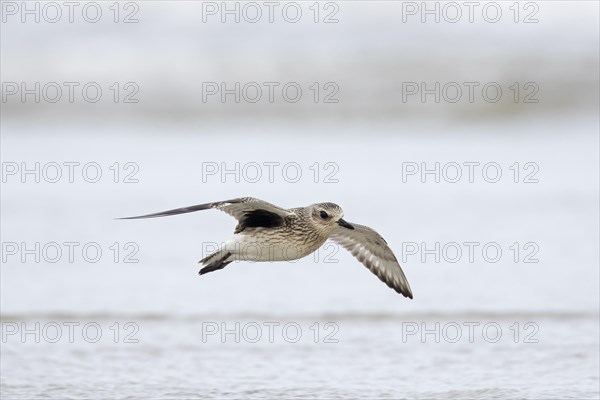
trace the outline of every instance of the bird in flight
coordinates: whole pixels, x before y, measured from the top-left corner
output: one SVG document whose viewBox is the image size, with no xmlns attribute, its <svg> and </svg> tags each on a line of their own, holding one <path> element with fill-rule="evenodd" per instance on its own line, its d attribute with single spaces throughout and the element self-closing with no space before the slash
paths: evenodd
<svg viewBox="0 0 600 400">
<path fill-rule="evenodd" d="M 211 209 L 220 210 L 234 217 L 238 222 L 232 239 L 227 242 L 217 251 L 200 260 L 203 267 L 199 270 L 200 275 L 221 269 L 236 260 L 255 261 L 286 261 L 299 259 L 314 252 L 329 239 L 345 248 L 382 281 L 397 292 L 408 298 L 414 298 L 407 279 L 396 258 L 384 239 L 374 230 L 365 226 L 348 222 L 343 219 L 343 210 L 337 205 L 329 202 L 313 204 L 307 207 L 285 209 L 256 198 L 244 197 L 235 199 L 191 206 L 146 215 L 122 218 L 120 219 L 139 219 L 169 216 Z"/>
</svg>

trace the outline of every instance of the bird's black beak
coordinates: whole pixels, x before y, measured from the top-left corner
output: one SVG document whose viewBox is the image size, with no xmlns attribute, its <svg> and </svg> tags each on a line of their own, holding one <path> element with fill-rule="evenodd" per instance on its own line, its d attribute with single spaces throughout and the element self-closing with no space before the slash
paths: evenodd
<svg viewBox="0 0 600 400">
<path fill-rule="evenodd" d="M 340 226 L 353 230 L 356 229 L 351 224 L 340 218 L 337 222 Z"/>
</svg>

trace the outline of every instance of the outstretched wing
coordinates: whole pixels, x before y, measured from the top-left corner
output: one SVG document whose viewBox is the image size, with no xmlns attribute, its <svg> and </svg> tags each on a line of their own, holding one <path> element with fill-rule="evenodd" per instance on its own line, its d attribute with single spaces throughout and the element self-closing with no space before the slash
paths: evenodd
<svg viewBox="0 0 600 400">
<path fill-rule="evenodd" d="M 217 202 L 203 204 L 186 207 L 150 214 L 139 216 L 120 218 L 118 219 L 137 219 L 163 217 L 210 209 L 215 209 L 223 211 L 232 216 L 244 226 L 252 226 L 252 223 L 266 225 L 275 225 L 279 220 L 283 221 L 283 218 L 289 215 L 288 211 L 282 208 L 256 198 L 248 197 L 244 197 L 235 199 Z"/>
<path fill-rule="evenodd" d="M 352 230 L 341 226 L 337 227 L 330 237 L 330 239 L 341 245 L 346 249 L 381 280 L 397 292 L 409 298 L 413 298 L 412 292 L 407 279 L 391 249 L 388 246 L 385 240 L 375 231 L 368 227 L 352 223 L 349 223 L 356 228 Z"/>
</svg>

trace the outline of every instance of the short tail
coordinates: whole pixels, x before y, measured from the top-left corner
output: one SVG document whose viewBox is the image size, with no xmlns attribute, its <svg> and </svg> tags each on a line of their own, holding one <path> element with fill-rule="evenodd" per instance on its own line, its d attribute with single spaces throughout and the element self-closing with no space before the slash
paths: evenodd
<svg viewBox="0 0 600 400">
<path fill-rule="evenodd" d="M 222 269 L 234 260 L 229 258 L 232 256 L 232 252 L 225 250 L 220 250 L 206 257 L 199 261 L 199 263 L 205 265 L 199 272 L 199 276 L 213 271 Z"/>
</svg>

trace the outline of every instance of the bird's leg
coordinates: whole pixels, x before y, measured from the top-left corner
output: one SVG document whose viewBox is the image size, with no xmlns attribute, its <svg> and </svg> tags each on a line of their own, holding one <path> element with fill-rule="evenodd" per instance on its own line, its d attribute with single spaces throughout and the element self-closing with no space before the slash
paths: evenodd
<svg viewBox="0 0 600 400">
<path fill-rule="evenodd" d="M 213 271 L 222 269 L 234 260 L 226 261 L 232 254 L 231 252 L 227 252 L 220 257 L 211 262 L 199 271 L 199 276 Z M 216 256 L 222 255 L 218 252 L 211 255 L 200 261 L 200 263 L 205 263 Z"/>
</svg>

